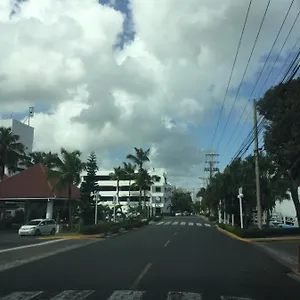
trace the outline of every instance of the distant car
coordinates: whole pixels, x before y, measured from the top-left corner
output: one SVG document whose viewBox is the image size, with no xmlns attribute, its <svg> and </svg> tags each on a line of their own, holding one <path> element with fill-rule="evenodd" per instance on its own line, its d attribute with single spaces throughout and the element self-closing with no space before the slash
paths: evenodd
<svg viewBox="0 0 300 300">
<path fill-rule="evenodd" d="M 47 234 L 55 235 L 56 231 L 56 222 L 52 219 L 33 219 L 26 224 L 20 227 L 18 234 L 21 236 L 37 236 Z"/>
<path fill-rule="evenodd" d="M 182 216 L 182 213 L 181 212 L 177 212 L 176 211 L 175 216 Z"/>
<path fill-rule="evenodd" d="M 190 214 L 190 212 L 189 214 L 186 210 L 183 214 L 185 216 L 191 215 Z"/>
</svg>

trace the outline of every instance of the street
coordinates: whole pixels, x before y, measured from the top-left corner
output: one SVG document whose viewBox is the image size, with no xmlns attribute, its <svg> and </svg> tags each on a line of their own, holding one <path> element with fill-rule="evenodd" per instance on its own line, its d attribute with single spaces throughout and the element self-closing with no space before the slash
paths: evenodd
<svg viewBox="0 0 300 300">
<path fill-rule="evenodd" d="M 0 300 L 5 300 L 88 299 L 158 300 L 187 299 L 191 300 L 238 299 L 268 300 L 299 299 L 300 295 L 300 283 L 288 276 L 289 270 L 275 261 L 262 251 L 250 244 L 235 240 L 220 232 L 206 221 L 197 217 L 180 217 L 166 218 L 163 222 L 159 222 L 125 234 L 90 244 L 84 247 L 61 253 L 14 268 L 0 272 Z"/>
<path fill-rule="evenodd" d="M 26 237 L 21 237 L 19 236 L 17 231 L 0 231 L 0 251 L 9 248 L 18 247 L 22 247 L 22 246 L 40 243 L 42 242 L 35 237 L 30 236 Z"/>
</svg>

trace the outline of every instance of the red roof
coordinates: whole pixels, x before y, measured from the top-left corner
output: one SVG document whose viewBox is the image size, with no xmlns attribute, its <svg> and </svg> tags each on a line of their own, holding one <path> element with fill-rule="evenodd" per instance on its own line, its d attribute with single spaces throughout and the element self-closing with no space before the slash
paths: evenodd
<svg viewBox="0 0 300 300">
<path fill-rule="evenodd" d="M 19 173 L 7 178 L 0 182 L 0 198 L 11 198 L 9 199 L 24 198 L 30 199 L 39 198 L 68 198 L 68 194 L 67 187 L 60 189 L 56 188 L 57 179 L 48 179 L 48 168 L 41 163 L 39 163 Z M 77 199 L 81 196 L 78 188 L 74 185 L 72 185 L 72 198 Z"/>
</svg>

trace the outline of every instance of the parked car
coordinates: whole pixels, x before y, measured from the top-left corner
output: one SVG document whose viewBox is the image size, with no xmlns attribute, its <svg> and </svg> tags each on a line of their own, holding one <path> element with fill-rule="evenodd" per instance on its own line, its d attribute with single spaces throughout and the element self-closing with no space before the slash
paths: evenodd
<svg viewBox="0 0 300 300">
<path fill-rule="evenodd" d="M 175 216 L 182 216 L 182 213 L 181 212 L 177 212 L 176 211 Z"/>
<path fill-rule="evenodd" d="M 48 234 L 55 235 L 56 231 L 56 222 L 52 219 L 33 219 L 26 224 L 20 227 L 18 234 L 21 236 L 36 236 Z"/>
</svg>

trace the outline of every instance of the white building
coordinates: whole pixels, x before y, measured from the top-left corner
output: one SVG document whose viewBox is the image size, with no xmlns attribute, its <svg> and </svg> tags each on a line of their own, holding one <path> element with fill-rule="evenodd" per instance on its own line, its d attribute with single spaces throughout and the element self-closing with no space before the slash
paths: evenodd
<svg viewBox="0 0 300 300">
<path fill-rule="evenodd" d="M 14 134 L 19 136 L 19 142 L 23 144 L 25 149 L 25 154 L 27 155 L 32 152 L 34 136 L 34 128 L 15 119 L 8 119 L 6 120 L 0 120 L 0 126 L 9 127 L 10 127 L 13 133 Z M 19 171 L 24 169 L 24 167 L 23 166 L 19 166 Z"/>
<path fill-rule="evenodd" d="M 155 179 L 153 184 L 146 194 L 146 206 L 150 207 L 150 211 L 151 215 L 170 212 L 172 189 L 171 185 L 167 181 L 167 175 L 161 167 L 160 168 L 148 170 L 151 176 L 157 176 L 157 179 Z M 97 173 L 99 190 L 100 196 L 100 200 L 101 204 L 106 205 L 113 207 L 114 205 L 117 193 L 117 180 L 112 180 L 110 174 L 113 173 L 113 170 L 99 170 Z M 139 189 L 131 186 L 130 191 L 130 200 L 129 197 L 129 186 L 133 184 L 135 180 L 120 180 L 119 185 L 119 197 L 118 201 L 122 207 L 123 212 L 126 212 L 130 206 L 135 207 L 139 204 Z M 144 195 L 142 191 L 142 203 L 144 200 Z M 86 174 L 86 171 L 83 175 L 83 179 Z"/>
</svg>

